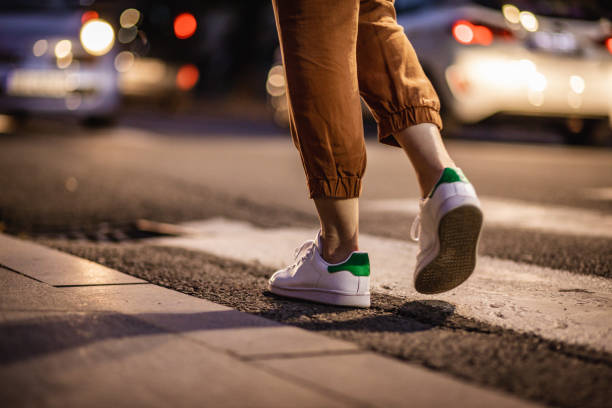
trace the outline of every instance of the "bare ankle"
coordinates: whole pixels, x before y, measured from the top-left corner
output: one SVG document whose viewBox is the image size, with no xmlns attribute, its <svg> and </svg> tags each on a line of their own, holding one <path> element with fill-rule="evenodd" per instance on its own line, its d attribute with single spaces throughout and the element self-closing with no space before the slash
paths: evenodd
<svg viewBox="0 0 612 408">
<path fill-rule="evenodd" d="M 355 251 L 358 251 L 358 245 L 356 241 L 352 239 L 341 243 L 339 240 L 333 238 L 329 239 L 322 237 L 321 240 L 321 244 L 322 248 L 320 248 L 322 258 L 327 262 L 332 264 L 339 263 L 347 259 L 350 254 Z"/>
</svg>

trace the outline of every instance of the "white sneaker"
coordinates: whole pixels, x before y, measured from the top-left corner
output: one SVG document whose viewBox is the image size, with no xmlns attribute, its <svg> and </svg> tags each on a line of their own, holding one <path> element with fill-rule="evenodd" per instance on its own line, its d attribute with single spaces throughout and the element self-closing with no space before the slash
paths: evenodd
<svg viewBox="0 0 612 408">
<path fill-rule="evenodd" d="M 314 241 L 308 241 L 295 251 L 295 263 L 274 273 L 269 280 L 268 289 L 273 293 L 278 295 L 334 305 L 364 307 L 370 307 L 369 277 L 370 273 L 369 257 L 366 252 L 352 252 L 345 261 L 335 264 L 329 264 L 320 256 L 320 233 Z"/>
<path fill-rule="evenodd" d="M 448 291 L 460 285 L 472 274 L 476 264 L 477 249 L 483 218 L 480 203 L 473 187 L 459 169 L 445 168 L 440 179 L 428 197 L 420 201 L 420 213 L 413 224 L 411 232 L 412 239 L 419 242 L 419 250 L 414 277 L 415 288 L 419 293 L 432 294 Z"/>
</svg>

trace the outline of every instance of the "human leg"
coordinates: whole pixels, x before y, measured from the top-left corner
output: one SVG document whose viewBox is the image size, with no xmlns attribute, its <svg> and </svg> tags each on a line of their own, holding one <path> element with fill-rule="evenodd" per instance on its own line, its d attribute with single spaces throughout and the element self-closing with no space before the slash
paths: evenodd
<svg viewBox="0 0 612 408">
<path fill-rule="evenodd" d="M 477 246 L 482 220 L 479 202 L 473 187 L 456 167 L 444 146 L 439 131 L 442 125 L 439 113 L 439 100 L 431 84 L 423 72 L 415 53 L 402 28 L 397 24 L 393 2 L 386 0 L 362 0 L 360 5 L 359 28 L 357 48 L 358 74 L 361 94 L 370 107 L 379 127 L 379 140 L 383 143 L 402 147 L 415 168 L 423 197 L 420 204 L 420 213 L 413 225 L 410 236 L 419 241 L 419 251 L 414 275 L 416 290 L 425 293 L 438 293 L 452 289 L 460 284 L 470 276 L 475 267 Z"/>
<path fill-rule="evenodd" d="M 324 258 L 330 260 L 342 259 L 353 249 L 357 248 L 357 228 L 358 222 L 357 201 L 361 188 L 361 179 L 365 170 L 366 158 L 357 79 L 356 56 L 357 27 L 359 6 L 357 1 L 330 2 L 326 0 L 273 0 L 287 81 L 292 138 L 301 156 L 311 197 L 314 201 L 321 221 Z"/>
<path fill-rule="evenodd" d="M 321 232 L 315 241 L 306 242 L 297 252 L 295 264 L 274 273 L 269 282 L 270 291 L 281 295 L 341 305 L 369 306 L 369 261 L 366 254 L 358 252 L 358 199 L 361 189 L 361 179 L 365 170 L 366 158 L 356 66 L 356 47 L 359 4 L 357 0 L 336 2 L 325 0 L 273 0 L 286 77 L 291 133 L 302 160 L 311 197 L 315 203 L 321 223 Z"/>
<path fill-rule="evenodd" d="M 398 132 L 394 136 L 397 141 L 409 158 L 415 170 L 423 198 L 428 196 L 440 177 L 444 169 L 456 167 L 454 162 L 450 157 L 443 143 L 438 127 L 430 123 L 422 123 L 416 125 L 410 126 Z"/>
<path fill-rule="evenodd" d="M 341 199 L 335 198 L 322 198 L 314 200 L 321 223 L 321 234 L 322 242 L 321 255 L 327 262 L 334 263 L 340 262 L 345 259 L 351 252 L 359 250 L 358 239 L 358 222 L 359 218 L 358 199 L 356 198 Z"/>
</svg>

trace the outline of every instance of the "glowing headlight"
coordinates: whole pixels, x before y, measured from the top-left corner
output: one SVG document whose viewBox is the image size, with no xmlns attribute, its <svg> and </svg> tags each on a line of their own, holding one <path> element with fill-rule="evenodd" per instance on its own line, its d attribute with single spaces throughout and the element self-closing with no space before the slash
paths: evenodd
<svg viewBox="0 0 612 408">
<path fill-rule="evenodd" d="M 80 33 L 80 41 L 86 51 L 91 54 L 98 56 L 103 55 L 110 51 L 114 43 L 114 37 L 115 39 L 114 31 L 111 25 L 105 21 L 100 19 L 93 19 L 86 22 L 82 27 Z"/>
</svg>

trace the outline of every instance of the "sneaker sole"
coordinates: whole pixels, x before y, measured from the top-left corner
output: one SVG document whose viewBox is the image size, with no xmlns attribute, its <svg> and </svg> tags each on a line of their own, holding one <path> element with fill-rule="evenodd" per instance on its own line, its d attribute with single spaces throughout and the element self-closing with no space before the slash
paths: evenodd
<svg viewBox="0 0 612 408">
<path fill-rule="evenodd" d="M 482 212 L 477 206 L 466 205 L 454 209 L 445 214 L 440 221 L 438 231 L 438 236 L 440 244 L 440 249 L 438 255 L 418 273 L 415 279 L 415 289 L 419 292 L 425 294 L 435 294 L 444 292 L 454 289 L 468 279 L 473 272 L 476 264 L 477 247 L 483 220 Z"/>
<path fill-rule="evenodd" d="M 278 286 L 268 285 L 269 291 L 277 295 L 285 297 L 306 300 L 314 302 L 339 306 L 345 306 L 366 308 L 370 306 L 370 295 L 345 295 L 332 292 L 328 292 L 320 290 L 292 289 L 285 289 L 277 287 Z"/>
</svg>

